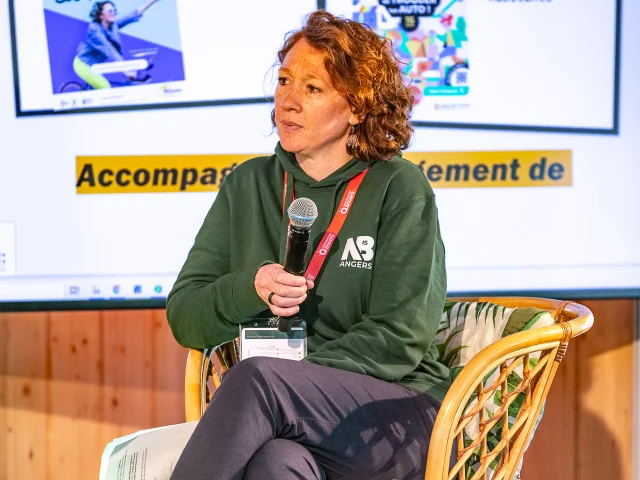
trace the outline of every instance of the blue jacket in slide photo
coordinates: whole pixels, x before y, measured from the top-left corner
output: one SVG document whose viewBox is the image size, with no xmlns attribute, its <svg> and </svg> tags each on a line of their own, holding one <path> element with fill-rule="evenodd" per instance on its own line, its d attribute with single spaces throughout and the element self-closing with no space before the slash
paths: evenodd
<svg viewBox="0 0 640 480">
<path fill-rule="evenodd" d="M 123 59 L 119 30 L 127 25 L 138 21 L 141 17 L 135 10 L 129 14 L 118 19 L 110 25 L 108 30 L 103 27 L 100 23 L 93 21 L 89 24 L 85 40 L 79 45 L 77 55 L 80 60 L 90 66 L 99 63 L 114 61 L 122 61 Z"/>
</svg>

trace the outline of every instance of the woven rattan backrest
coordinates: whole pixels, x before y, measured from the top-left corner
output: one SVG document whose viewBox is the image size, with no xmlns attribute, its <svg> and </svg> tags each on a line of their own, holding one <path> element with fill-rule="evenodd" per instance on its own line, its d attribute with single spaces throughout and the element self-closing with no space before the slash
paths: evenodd
<svg viewBox="0 0 640 480">
<path fill-rule="evenodd" d="M 185 376 L 185 410 L 187 422 L 200 420 L 215 391 L 219 386 L 224 373 L 239 361 L 236 342 L 232 341 L 213 348 L 202 350 L 190 349 Z"/>
<path fill-rule="evenodd" d="M 553 300 L 524 298 L 477 298 L 455 300 L 491 302 L 508 307 L 536 307 L 548 310 L 555 317 L 556 325 L 517 333 L 504 338 L 484 349 L 467 364 L 456 379 L 444 400 L 436 421 L 428 455 L 426 480 L 458 479 L 462 480 L 489 479 L 493 470 L 493 480 L 512 479 L 533 431 L 541 409 L 560 362 L 565 354 L 569 340 L 589 329 L 594 321 L 591 312 L 581 305 Z M 489 445 L 487 441 L 490 430 L 496 426 L 500 427 L 501 439 L 497 444 Z M 501 400 L 500 407 L 490 415 L 485 408 L 487 401 L 493 401 L 495 394 Z M 507 384 L 507 380 L 517 368 L 521 368 L 522 376 L 519 385 Z M 522 404 L 516 416 L 509 419 L 509 408 L 519 396 Z M 457 447 L 457 463 L 450 469 L 449 457 L 454 441 Z M 465 437 L 465 429 L 473 422 L 477 427 L 472 430 L 478 432 L 474 438 Z M 468 463 L 473 454 L 476 458 L 473 471 L 468 468 Z M 532 362 L 533 356 L 538 361 Z"/>
</svg>

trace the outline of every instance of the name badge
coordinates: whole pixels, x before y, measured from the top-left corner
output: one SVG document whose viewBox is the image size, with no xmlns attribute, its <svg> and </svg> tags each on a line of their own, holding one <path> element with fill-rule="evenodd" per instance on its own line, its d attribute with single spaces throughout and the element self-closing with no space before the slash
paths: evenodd
<svg viewBox="0 0 640 480">
<path fill-rule="evenodd" d="M 306 323 L 301 319 L 295 319 L 290 332 L 280 332 L 277 327 L 277 317 L 265 319 L 256 319 L 240 326 L 240 360 L 258 356 L 296 360 L 302 360 L 307 354 L 307 334 Z"/>
</svg>

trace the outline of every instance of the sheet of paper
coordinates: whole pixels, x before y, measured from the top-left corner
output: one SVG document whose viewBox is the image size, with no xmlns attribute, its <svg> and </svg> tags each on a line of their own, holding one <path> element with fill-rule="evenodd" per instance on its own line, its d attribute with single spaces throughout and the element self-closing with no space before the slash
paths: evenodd
<svg viewBox="0 0 640 480">
<path fill-rule="evenodd" d="M 107 445 L 102 456 L 99 480 L 169 480 L 174 468 L 181 454 L 198 422 L 180 424 L 140 431 L 126 436 L 115 439 Z"/>
</svg>

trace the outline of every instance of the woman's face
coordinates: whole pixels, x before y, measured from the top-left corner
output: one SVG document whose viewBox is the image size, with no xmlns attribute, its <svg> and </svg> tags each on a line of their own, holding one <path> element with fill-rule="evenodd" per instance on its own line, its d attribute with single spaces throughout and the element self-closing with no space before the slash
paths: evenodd
<svg viewBox="0 0 640 480">
<path fill-rule="evenodd" d="M 347 100 L 334 87 L 329 74 L 325 68 L 323 54 L 301 39 L 288 52 L 281 65 L 275 96 L 275 120 L 282 147 L 286 150 L 304 158 L 319 158 L 333 160 L 337 155 L 346 156 L 346 139 L 350 132 L 350 124 L 357 124 L 357 118 L 352 112 Z"/>
<path fill-rule="evenodd" d="M 100 19 L 109 23 L 115 22 L 116 18 L 117 11 L 115 5 L 111 3 L 106 3 L 102 8 Z"/>
</svg>

